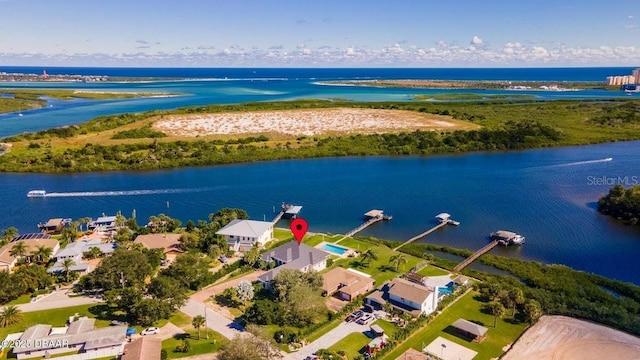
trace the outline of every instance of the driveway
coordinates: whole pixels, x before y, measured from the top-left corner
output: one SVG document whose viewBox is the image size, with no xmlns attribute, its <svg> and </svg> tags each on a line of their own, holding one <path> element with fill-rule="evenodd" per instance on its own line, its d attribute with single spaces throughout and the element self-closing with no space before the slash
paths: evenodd
<svg viewBox="0 0 640 360">
<path fill-rule="evenodd" d="M 342 322 L 342 323 L 312 343 L 305 346 L 300 350 L 294 353 L 287 354 L 282 360 L 302 360 L 320 349 L 327 349 L 350 334 L 356 332 L 367 332 L 370 328 L 370 324 L 366 325 L 360 325 L 354 322 L 346 323 L 348 322 Z"/>
<path fill-rule="evenodd" d="M 225 282 L 215 285 L 207 287 L 203 289 L 195 294 L 191 296 L 191 299 L 199 302 L 205 302 L 209 300 L 212 295 L 219 294 L 226 289 L 231 287 L 235 287 L 239 282 L 243 281 L 247 281 L 251 283 L 257 280 L 258 277 L 266 272 L 263 270 L 257 270 L 253 272 L 242 277 Z"/>
<path fill-rule="evenodd" d="M 210 309 L 203 304 L 192 299 L 189 299 L 185 306 L 181 307 L 181 311 L 192 317 L 200 315 L 206 316 L 206 323 L 208 328 L 216 331 L 228 339 L 233 339 L 237 334 L 241 334 L 244 330 L 242 326 Z"/>
<path fill-rule="evenodd" d="M 165 326 L 161 327 L 158 334 L 144 335 L 144 337 L 157 339 L 162 340 L 170 339 L 176 335 L 185 333 L 185 331 L 179 327 L 170 322 L 168 322 Z M 143 336 L 139 334 L 132 335 L 132 340 Z"/>
</svg>

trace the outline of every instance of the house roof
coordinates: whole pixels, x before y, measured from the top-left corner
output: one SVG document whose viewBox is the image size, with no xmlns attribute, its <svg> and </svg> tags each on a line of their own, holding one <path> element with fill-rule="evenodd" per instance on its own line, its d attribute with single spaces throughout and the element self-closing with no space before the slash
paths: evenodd
<svg viewBox="0 0 640 360">
<path fill-rule="evenodd" d="M 116 221 L 117 217 L 115 216 L 101 216 L 103 217 L 99 217 L 92 223 L 97 224 L 101 224 L 112 223 Z"/>
<path fill-rule="evenodd" d="M 483 336 L 488 330 L 486 327 L 479 325 L 464 319 L 457 319 L 452 325 L 452 326 L 465 332 L 473 335 L 477 337 Z"/>
<path fill-rule="evenodd" d="M 82 260 L 77 258 L 74 259 L 74 263 L 73 265 L 69 267 L 69 271 L 79 271 L 83 272 L 87 270 L 89 268 L 89 264 L 82 262 Z M 63 265 L 64 261 L 58 261 L 48 269 L 47 268 L 47 272 L 51 273 L 64 272 L 64 267 Z"/>
<path fill-rule="evenodd" d="M 404 353 L 395 359 L 396 360 L 425 360 L 429 359 L 427 355 L 416 350 L 412 348 L 410 348 Z"/>
<path fill-rule="evenodd" d="M 26 254 L 30 254 L 31 252 L 36 251 L 39 246 L 43 246 L 51 248 L 55 250 L 59 245 L 58 241 L 54 239 L 48 238 L 36 238 L 32 239 L 19 240 L 25 244 L 26 250 Z M 13 241 L 0 248 L 0 263 L 12 264 L 15 258 L 10 252 L 18 241 Z"/>
<path fill-rule="evenodd" d="M 164 249 L 165 253 L 172 251 L 184 252 L 180 247 L 180 243 L 179 240 L 182 234 L 160 233 L 155 234 L 138 235 L 134 241 L 134 243 L 139 243 L 149 249 Z"/>
<path fill-rule="evenodd" d="M 374 218 L 383 216 L 383 210 L 373 209 L 364 214 L 365 217 L 369 217 Z"/>
<path fill-rule="evenodd" d="M 250 220 L 245 220 L 235 219 L 219 230 L 216 234 L 221 235 L 233 236 L 254 237 L 259 237 L 273 228 L 273 223 L 269 222 Z"/>
<path fill-rule="evenodd" d="M 127 326 L 111 326 L 99 328 L 94 328 L 95 319 L 83 318 L 82 319 L 72 322 L 64 334 L 55 334 L 51 333 L 51 326 L 41 324 L 35 325 L 27 329 L 20 337 L 21 340 L 27 340 L 26 345 L 18 348 L 14 347 L 14 353 L 21 353 L 47 350 L 55 347 L 57 343 L 66 342 L 70 345 L 84 344 L 83 349 L 88 350 L 122 345 L 126 338 L 126 334 Z M 38 340 L 47 340 L 45 341 L 36 341 Z"/>
<path fill-rule="evenodd" d="M 447 213 L 441 213 L 437 215 L 436 214 L 436 218 L 440 220 L 441 221 L 445 221 L 449 219 L 451 215 Z"/>
<path fill-rule="evenodd" d="M 44 227 L 50 228 L 54 227 L 53 228 L 60 226 L 62 226 L 63 222 L 63 219 L 61 218 L 52 218 L 54 219 L 49 219 L 44 225 Z"/>
<path fill-rule="evenodd" d="M 148 337 L 142 337 L 126 345 L 125 348 L 124 354 L 121 358 L 121 360 L 160 360 L 161 354 L 162 340 Z"/>
<path fill-rule="evenodd" d="M 326 260 L 330 255 L 329 253 L 303 244 L 299 244 L 294 241 L 292 241 L 266 252 L 262 255 L 262 259 L 267 262 L 276 260 L 284 264 L 260 276 L 258 279 L 263 282 L 268 282 L 274 279 L 277 274 L 283 269 L 290 269 L 301 270 L 310 265 L 315 265 Z"/>
<path fill-rule="evenodd" d="M 328 292 L 335 290 L 337 287 L 342 292 L 350 295 L 359 293 L 364 289 L 370 288 L 374 282 L 372 278 L 356 273 L 340 267 L 336 267 L 323 275 L 323 291 Z"/>
<path fill-rule="evenodd" d="M 388 285 L 388 291 L 390 295 L 392 295 L 403 298 L 417 304 L 422 304 L 428 297 L 433 291 L 427 287 L 399 278 L 394 278 Z"/>
</svg>

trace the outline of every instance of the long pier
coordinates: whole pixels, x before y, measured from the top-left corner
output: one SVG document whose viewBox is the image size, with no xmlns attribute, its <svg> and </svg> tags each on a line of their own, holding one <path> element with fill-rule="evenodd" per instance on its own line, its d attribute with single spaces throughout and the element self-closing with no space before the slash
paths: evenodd
<svg viewBox="0 0 640 360">
<path fill-rule="evenodd" d="M 493 240 L 493 241 L 476 252 L 459 264 L 454 268 L 453 273 L 457 273 L 477 259 L 479 257 L 484 254 L 488 252 L 499 244 L 499 242 L 495 240 Z"/>
<path fill-rule="evenodd" d="M 381 217 L 376 217 L 370 219 L 363 223 L 361 225 L 345 234 L 344 237 L 347 238 L 351 237 L 359 232 L 363 231 L 364 229 L 373 224 L 383 220 L 385 218 Z"/>
<path fill-rule="evenodd" d="M 403 246 L 413 242 L 424 237 L 441 228 L 447 225 L 449 223 L 446 221 L 442 221 L 444 222 L 441 222 L 437 225 L 424 232 L 413 237 L 396 247 L 392 250 L 396 251 Z"/>
<path fill-rule="evenodd" d="M 275 224 L 279 221 L 280 221 L 283 216 L 285 213 L 284 209 L 283 211 L 281 211 L 276 215 L 272 221 L 273 224 Z"/>
</svg>

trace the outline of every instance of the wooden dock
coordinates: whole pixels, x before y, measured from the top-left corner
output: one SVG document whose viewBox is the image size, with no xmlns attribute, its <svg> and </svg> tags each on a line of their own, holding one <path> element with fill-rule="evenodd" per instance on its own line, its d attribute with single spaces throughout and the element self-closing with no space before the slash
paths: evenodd
<svg viewBox="0 0 640 360">
<path fill-rule="evenodd" d="M 275 224 L 280 221 L 284 214 L 285 214 L 284 210 L 282 211 L 281 211 L 276 215 L 272 221 L 273 224 Z"/>
<path fill-rule="evenodd" d="M 368 220 L 356 228 L 348 232 L 344 237 L 346 238 L 351 237 L 356 234 L 362 231 L 369 226 L 373 224 L 383 220 L 385 218 L 381 217 L 376 217 Z"/>
<path fill-rule="evenodd" d="M 443 221 L 426 231 L 411 238 L 400 245 L 394 248 L 393 250 L 396 251 L 403 246 L 413 242 L 424 237 L 441 228 L 447 225 L 449 223 L 445 221 Z"/>
<path fill-rule="evenodd" d="M 499 244 L 498 240 L 493 240 L 493 241 L 484 247 L 477 251 L 454 268 L 453 273 L 457 273 L 459 272 L 474 261 L 479 257 L 484 254 L 488 252 Z"/>
</svg>

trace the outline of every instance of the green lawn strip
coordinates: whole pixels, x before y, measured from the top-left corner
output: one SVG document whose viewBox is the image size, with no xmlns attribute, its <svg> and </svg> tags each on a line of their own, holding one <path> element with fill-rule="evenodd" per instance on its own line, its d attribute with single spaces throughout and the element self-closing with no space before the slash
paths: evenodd
<svg viewBox="0 0 640 360">
<path fill-rule="evenodd" d="M 385 320 L 381 319 L 378 320 L 371 324 L 373 325 L 377 325 L 381 327 L 384 331 L 385 334 L 390 337 L 394 335 L 398 330 L 398 326 L 395 324 Z"/>
<path fill-rule="evenodd" d="M 440 276 L 447 275 L 450 273 L 449 272 L 443 269 L 431 265 L 424 267 L 416 272 L 419 274 L 425 276 Z"/>
<path fill-rule="evenodd" d="M 370 261 L 370 263 L 361 264 L 359 258 L 348 258 L 337 260 L 336 264 L 346 267 L 350 267 L 368 274 L 372 276 L 375 280 L 377 285 L 381 284 L 388 280 L 392 279 L 412 268 L 423 260 L 407 254 L 403 254 L 408 262 L 401 265 L 397 272 L 390 266 L 390 257 L 401 253 L 384 246 L 371 244 L 371 243 L 356 239 L 347 238 L 340 242 L 340 245 L 348 247 L 357 250 L 361 253 L 368 249 L 373 249 L 376 253 L 379 259 Z"/>
<path fill-rule="evenodd" d="M 191 330 L 168 339 L 162 341 L 162 349 L 166 350 L 169 359 L 186 357 L 190 356 L 206 354 L 216 352 L 226 340 L 222 335 L 210 329 L 200 329 L 200 339 L 198 340 L 197 330 Z M 191 346 L 191 351 L 187 352 L 177 352 L 175 348 L 183 344 L 182 343 L 183 339 L 187 339 Z M 209 338 L 205 338 L 207 333 Z"/>
<path fill-rule="evenodd" d="M 291 327 L 284 327 L 284 328 L 278 325 L 273 324 L 271 325 L 267 325 L 261 326 L 261 328 L 264 334 L 268 339 L 272 339 L 275 340 L 274 336 L 276 332 L 277 331 L 281 329 L 287 329 L 294 332 L 298 330 L 297 328 Z M 288 344 L 281 344 L 275 343 L 278 348 L 285 352 L 290 353 L 291 351 Z"/>
<path fill-rule="evenodd" d="M 293 239 L 293 235 L 289 229 L 281 228 L 274 228 L 274 238 L 278 240 L 282 240 Z"/>
<path fill-rule="evenodd" d="M 352 359 L 360 353 L 358 352 L 372 340 L 362 333 L 356 332 L 348 335 L 333 345 L 328 350 L 332 351 L 336 351 L 343 350 L 347 355 L 349 359 Z"/>
<path fill-rule="evenodd" d="M 31 294 L 24 294 L 6 304 L 8 305 L 16 305 L 30 303 L 31 299 Z"/>
<path fill-rule="evenodd" d="M 188 315 L 180 311 L 176 311 L 169 319 L 168 322 L 170 322 L 176 326 L 177 326 L 184 329 L 190 327 L 192 323 L 192 318 Z"/>
<path fill-rule="evenodd" d="M 482 312 L 485 303 L 474 299 L 479 293 L 471 291 L 446 309 L 429 324 L 414 334 L 395 349 L 381 359 L 394 360 L 409 348 L 413 348 L 420 351 L 439 336 L 478 352 L 474 360 L 487 360 L 497 358 L 502 354 L 505 346 L 514 342 L 526 328 L 526 324 L 515 322 L 508 311 L 504 318 L 498 320 L 497 327 L 493 327 L 494 319 L 492 315 Z M 459 318 L 482 324 L 488 328 L 485 339 L 480 343 L 471 342 L 456 335 L 454 330 L 449 326 Z"/>
</svg>

